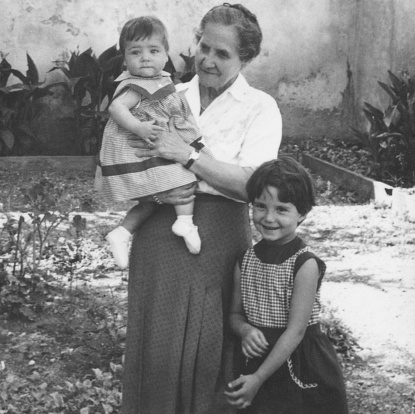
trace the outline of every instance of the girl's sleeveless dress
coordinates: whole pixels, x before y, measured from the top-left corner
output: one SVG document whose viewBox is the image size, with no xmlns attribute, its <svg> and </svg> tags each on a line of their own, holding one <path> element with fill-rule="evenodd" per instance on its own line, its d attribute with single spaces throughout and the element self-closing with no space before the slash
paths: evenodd
<svg viewBox="0 0 415 414">
<path fill-rule="evenodd" d="M 251 414 L 347 414 L 348 410 L 343 375 L 333 346 L 321 329 L 319 324 L 320 302 L 320 287 L 326 266 L 305 244 L 300 238 L 297 238 L 283 246 L 263 240 L 246 251 L 241 263 L 241 285 L 243 305 L 248 321 L 262 331 L 267 339 L 270 351 L 286 329 L 295 275 L 305 261 L 311 258 L 317 259 L 321 274 L 310 320 L 303 339 L 286 363 L 263 384 L 254 399 L 251 406 L 241 412 Z M 248 359 L 243 355 L 239 344 L 235 359 L 235 377 L 254 373 L 264 361 L 268 354 L 260 358 Z"/>
<path fill-rule="evenodd" d="M 128 139 L 132 137 L 131 133 L 120 126 L 110 117 L 105 128 L 99 158 L 99 164 L 97 168 L 95 184 L 97 189 L 105 196 L 115 201 L 120 201 L 134 199 L 179 187 L 196 181 L 196 176 L 179 164 L 157 157 L 136 157 L 135 148 L 131 147 Z M 175 87 L 168 73 L 164 72 L 159 76 L 151 78 L 134 77 L 125 71 L 117 80 L 121 82 L 116 91 L 114 96 L 119 95 L 130 88 L 141 94 L 141 101 L 130 112 L 141 121 L 147 121 L 156 120 L 156 124 L 168 131 L 168 122 L 173 116 L 175 126 L 179 134 L 184 141 L 205 153 L 210 154 L 201 141 L 201 135 L 196 125 L 188 119 L 190 110 L 184 97 L 175 91 Z"/>
</svg>

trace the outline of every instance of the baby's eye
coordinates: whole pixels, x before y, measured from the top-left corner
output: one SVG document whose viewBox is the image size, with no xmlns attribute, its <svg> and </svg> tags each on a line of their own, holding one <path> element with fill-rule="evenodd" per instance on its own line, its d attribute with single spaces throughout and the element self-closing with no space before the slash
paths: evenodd
<svg viewBox="0 0 415 414">
<path fill-rule="evenodd" d="M 258 202 L 254 202 L 253 205 L 253 207 L 257 209 L 261 209 L 265 208 L 265 205 L 262 203 Z"/>
<path fill-rule="evenodd" d="M 159 50 L 155 49 L 153 49 L 152 48 L 151 53 L 155 54 L 159 52 Z"/>
</svg>

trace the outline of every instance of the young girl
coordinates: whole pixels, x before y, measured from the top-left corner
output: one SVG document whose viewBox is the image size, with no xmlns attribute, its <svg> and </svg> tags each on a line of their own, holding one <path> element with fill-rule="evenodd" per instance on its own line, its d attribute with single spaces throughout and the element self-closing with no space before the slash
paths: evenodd
<svg viewBox="0 0 415 414">
<path fill-rule="evenodd" d="M 116 79 L 121 82 L 116 91 L 109 110 L 111 116 L 105 128 L 100 156 L 100 162 L 96 176 L 96 187 L 106 196 L 116 201 L 153 196 L 152 202 L 140 203 L 128 212 L 121 225 L 107 235 L 116 264 L 121 268 L 128 267 L 128 245 L 132 234 L 153 211 L 156 202 L 160 204 L 157 193 L 193 183 L 197 180 L 195 175 L 180 165 L 156 157 L 138 158 L 135 154 L 135 149 L 129 145 L 129 139 L 136 135 L 152 146 L 152 141 L 163 131 L 167 131 L 169 119 L 173 117 L 174 125 L 183 140 L 195 148 L 186 168 L 197 158 L 199 151 L 209 153 L 202 143 L 200 134 L 197 128 L 188 118 L 190 110 L 184 98 L 177 92 L 168 73 L 162 70 L 168 60 L 168 42 L 166 28 L 160 20 L 152 16 L 143 16 L 127 22 L 121 31 L 119 45 L 124 58 L 127 70 Z M 176 235 L 183 237 L 190 253 L 196 254 L 200 252 L 201 244 L 197 227 L 193 223 L 193 203 L 175 206 L 177 219 L 171 228 Z"/>
<path fill-rule="evenodd" d="M 248 197 L 253 206 L 253 222 L 262 237 L 261 241 L 245 252 L 235 269 L 233 297 L 230 320 L 232 331 L 241 339 L 241 347 L 235 358 L 235 373 L 237 378 L 228 384 L 229 389 L 225 393 L 230 404 L 246 413 L 265 414 L 343 414 L 348 412 L 345 390 L 340 366 L 334 349 L 327 337 L 321 330 L 319 322 L 320 302 L 320 288 L 326 266 L 296 234 L 296 229 L 305 219 L 308 213 L 315 204 L 313 183 L 309 174 L 300 164 L 288 157 L 282 157 L 276 160 L 265 163 L 254 172 L 247 184 Z"/>
</svg>

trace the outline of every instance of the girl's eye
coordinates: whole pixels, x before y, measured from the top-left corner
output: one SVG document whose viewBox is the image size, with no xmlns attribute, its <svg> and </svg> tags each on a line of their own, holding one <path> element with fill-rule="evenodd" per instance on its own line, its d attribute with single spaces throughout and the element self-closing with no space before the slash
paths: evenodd
<svg viewBox="0 0 415 414">
<path fill-rule="evenodd" d="M 150 52 L 155 53 L 153 54 L 160 52 L 156 49 L 154 49 Z"/>
</svg>

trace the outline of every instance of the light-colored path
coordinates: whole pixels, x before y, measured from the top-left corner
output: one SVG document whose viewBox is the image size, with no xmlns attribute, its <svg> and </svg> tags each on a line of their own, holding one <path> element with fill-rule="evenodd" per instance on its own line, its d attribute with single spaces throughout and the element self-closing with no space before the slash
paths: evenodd
<svg viewBox="0 0 415 414">
<path fill-rule="evenodd" d="M 326 262 L 328 268 L 325 281 L 322 288 L 322 302 L 327 304 L 352 332 L 362 349 L 358 354 L 364 358 L 380 358 L 384 362 L 389 359 L 415 359 L 415 224 L 397 219 L 390 209 L 382 209 L 370 204 L 363 206 L 322 206 L 314 209 L 305 223 L 301 233 Z"/>
</svg>

